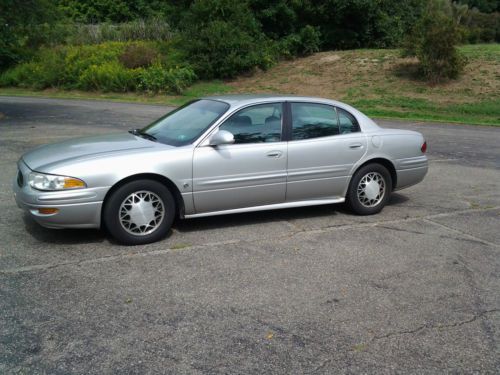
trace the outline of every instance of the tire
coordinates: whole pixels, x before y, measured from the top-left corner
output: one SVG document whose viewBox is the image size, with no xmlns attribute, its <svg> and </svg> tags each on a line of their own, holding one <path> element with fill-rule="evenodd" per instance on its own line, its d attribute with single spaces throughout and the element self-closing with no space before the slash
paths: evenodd
<svg viewBox="0 0 500 375">
<path fill-rule="evenodd" d="M 137 245 L 155 242 L 164 238 L 168 234 L 175 216 L 176 211 L 174 199 L 168 188 L 159 182 L 152 180 L 136 180 L 125 184 L 112 193 L 110 197 L 106 200 L 103 210 L 103 221 L 109 233 L 119 242 L 126 245 Z"/>
<path fill-rule="evenodd" d="M 346 199 L 348 205 L 355 214 L 362 215 L 371 215 L 380 212 L 389 200 L 392 189 L 392 179 L 388 170 L 384 166 L 374 163 L 365 165 L 356 171 L 351 180 Z"/>
</svg>

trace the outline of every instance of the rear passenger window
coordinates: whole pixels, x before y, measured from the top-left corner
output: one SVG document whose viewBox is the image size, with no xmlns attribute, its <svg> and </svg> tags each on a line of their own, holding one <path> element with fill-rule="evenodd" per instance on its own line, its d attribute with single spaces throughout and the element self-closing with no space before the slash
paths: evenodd
<svg viewBox="0 0 500 375">
<path fill-rule="evenodd" d="M 336 111 L 334 107 L 322 104 L 306 103 L 291 103 L 292 121 L 292 140 L 298 140 L 315 138 L 335 135 L 339 134 L 339 129 Z"/>
<path fill-rule="evenodd" d="M 231 132 L 234 136 L 236 144 L 249 143 L 276 142 L 281 141 L 282 115 L 282 103 L 272 103 L 252 106 L 244 109 L 233 115 L 220 126 L 218 130 L 225 130 Z"/>
<path fill-rule="evenodd" d="M 359 125 L 355 117 L 343 109 L 337 108 L 337 111 L 339 119 L 340 134 L 345 134 L 355 132 L 359 132 L 360 130 Z"/>
</svg>

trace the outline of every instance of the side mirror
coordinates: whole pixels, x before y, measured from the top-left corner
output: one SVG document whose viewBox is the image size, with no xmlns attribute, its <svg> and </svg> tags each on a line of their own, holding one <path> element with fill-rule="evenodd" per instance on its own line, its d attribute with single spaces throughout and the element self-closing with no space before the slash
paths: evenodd
<svg viewBox="0 0 500 375">
<path fill-rule="evenodd" d="M 211 146 L 215 146 L 234 143 L 234 136 L 231 132 L 224 130 L 219 130 L 214 134 L 210 137 L 209 144 Z"/>
</svg>

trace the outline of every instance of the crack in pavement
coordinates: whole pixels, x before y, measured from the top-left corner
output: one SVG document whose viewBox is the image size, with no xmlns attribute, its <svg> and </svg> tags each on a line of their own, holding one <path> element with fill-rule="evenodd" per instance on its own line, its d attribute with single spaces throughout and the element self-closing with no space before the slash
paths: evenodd
<svg viewBox="0 0 500 375">
<path fill-rule="evenodd" d="M 481 212 L 500 209 L 500 205 L 495 207 L 476 209 L 470 209 L 455 211 L 451 213 L 444 213 L 425 216 L 419 216 L 411 218 L 380 221 L 339 225 L 334 225 L 316 229 L 304 229 L 294 224 L 295 229 L 291 233 L 287 233 L 281 236 L 273 237 L 276 239 L 282 239 L 289 238 L 303 234 L 307 235 L 314 234 L 325 233 L 338 230 L 355 229 L 374 227 L 378 227 L 385 228 L 384 225 L 395 224 L 409 222 L 415 222 L 421 220 L 460 234 L 467 237 L 471 238 L 484 244 L 498 248 L 500 245 L 489 242 L 431 220 L 433 218 L 447 217 L 460 214 L 467 213 Z M 247 242 L 256 243 L 269 240 L 265 238 L 260 238 L 252 241 L 248 241 L 243 239 L 232 240 L 189 246 L 184 247 L 180 249 L 175 248 L 175 243 L 170 248 L 147 251 L 139 251 L 116 255 L 111 255 L 97 258 L 45 264 L 33 265 L 1 270 L 0 275 L 5 274 L 14 274 L 18 273 L 53 269 L 59 267 L 71 265 L 84 265 L 135 257 L 161 255 L 175 251 L 180 251 L 196 249 L 200 249 L 217 246 L 243 243 Z"/>
<path fill-rule="evenodd" d="M 445 229 L 449 230 L 462 235 L 476 242 L 477 242 L 494 247 L 499 248 L 500 248 L 500 244 L 497 244 L 483 239 L 470 234 L 450 226 L 432 220 L 433 217 L 428 216 L 430 217 L 423 218 L 423 221 L 439 227 Z M 497 208 L 492 208 L 488 209 L 484 209 L 485 211 L 488 210 L 494 210 Z"/>
<path fill-rule="evenodd" d="M 500 308 L 494 308 L 496 309 L 484 310 L 475 315 L 469 319 L 449 324 L 427 325 L 423 325 L 411 330 L 406 330 L 391 332 L 381 336 L 376 336 L 372 338 L 371 342 L 385 339 L 397 336 L 405 335 L 410 334 L 414 334 L 425 329 L 433 330 L 434 329 L 441 329 L 458 327 L 467 324 L 469 324 L 477 320 L 486 316 L 487 314 L 500 312 Z"/>
</svg>

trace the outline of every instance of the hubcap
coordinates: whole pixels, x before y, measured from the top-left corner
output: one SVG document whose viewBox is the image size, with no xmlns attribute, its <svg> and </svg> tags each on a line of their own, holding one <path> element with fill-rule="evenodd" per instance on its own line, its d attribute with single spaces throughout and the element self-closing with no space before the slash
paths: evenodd
<svg viewBox="0 0 500 375">
<path fill-rule="evenodd" d="M 373 207 L 377 205 L 381 202 L 384 197 L 386 188 L 385 181 L 381 174 L 377 172 L 370 172 L 363 176 L 358 184 L 357 193 L 358 199 L 361 204 L 366 207 Z"/>
<path fill-rule="evenodd" d="M 154 193 L 149 191 L 139 191 L 129 195 L 121 204 L 119 212 L 119 217 L 120 223 L 125 230 L 129 233 L 140 236 L 149 234 L 155 231 L 163 221 L 165 213 L 164 204 L 160 197 Z"/>
</svg>

